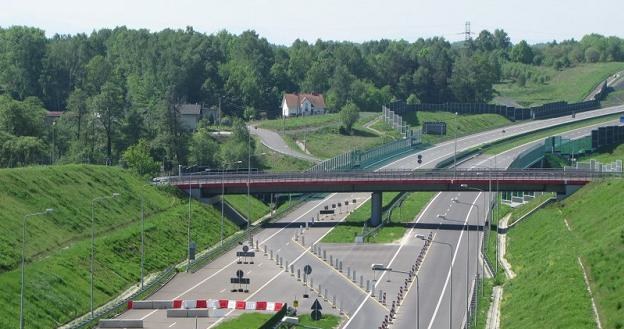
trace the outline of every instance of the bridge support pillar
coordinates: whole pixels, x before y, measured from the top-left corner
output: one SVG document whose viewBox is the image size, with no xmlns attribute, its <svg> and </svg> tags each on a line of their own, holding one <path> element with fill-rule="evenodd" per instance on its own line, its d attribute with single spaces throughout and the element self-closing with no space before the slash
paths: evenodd
<svg viewBox="0 0 624 329">
<path fill-rule="evenodd" d="M 372 193 L 371 202 L 371 221 L 370 223 L 372 227 L 375 227 L 381 224 L 382 216 L 382 192 L 374 192 Z"/>
</svg>

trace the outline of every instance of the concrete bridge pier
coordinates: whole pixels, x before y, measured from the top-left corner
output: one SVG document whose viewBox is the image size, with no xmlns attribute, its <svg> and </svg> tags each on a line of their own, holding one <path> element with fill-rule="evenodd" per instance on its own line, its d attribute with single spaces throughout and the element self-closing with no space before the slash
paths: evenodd
<svg viewBox="0 0 624 329">
<path fill-rule="evenodd" d="M 371 217 L 370 224 L 373 228 L 381 224 L 382 216 L 382 192 L 374 192 L 372 193 L 371 202 Z"/>
</svg>

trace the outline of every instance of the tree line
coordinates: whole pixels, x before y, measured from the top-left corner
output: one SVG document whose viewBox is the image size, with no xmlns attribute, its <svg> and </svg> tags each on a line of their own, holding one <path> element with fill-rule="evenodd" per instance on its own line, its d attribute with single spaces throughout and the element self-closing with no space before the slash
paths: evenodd
<svg viewBox="0 0 624 329">
<path fill-rule="evenodd" d="M 338 111 L 349 103 L 365 111 L 378 111 L 382 105 L 393 99 L 406 99 L 410 102 L 488 102 L 494 95 L 492 85 L 501 79 L 503 63 L 512 62 L 563 67 L 583 62 L 623 60 L 624 46 L 621 39 L 590 35 L 581 40 L 532 46 L 523 41 L 514 46 L 504 30 L 482 31 L 473 41 L 452 44 L 443 38 L 420 39 L 413 42 L 398 40 L 381 40 L 358 43 L 319 40 L 313 43 L 297 40 L 289 47 L 271 44 L 252 30 L 236 35 L 223 31 L 208 35 L 191 29 L 153 32 L 142 29 L 134 30 L 124 27 L 97 30 L 89 34 L 57 35 L 47 39 L 43 30 L 31 27 L 0 28 L 0 166 L 15 166 L 33 163 L 62 162 L 117 163 L 130 146 L 136 146 L 158 162 L 174 164 L 208 163 L 216 165 L 223 164 L 226 151 L 245 149 L 240 145 L 221 152 L 219 143 L 209 137 L 205 129 L 192 134 L 183 130 L 176 114 L 176 105 L 183 103 L 200 103 L 207 107 L 220 105 L 224 114 L 232 118 L 249 118 L 263 112 L 269 117 L 279 116 L 283 92 L 323 92 L 329 110 Z M 52 127 L 43 124 L 44 109 L 66 112 Z M 207 159 L 197 152 L 209 152 L 222 155 Z M 230 153 L 237 160 L 246 161 L 245 157 Z M 239 145 L 245 136 L 237 134 Z"/>
</svg>

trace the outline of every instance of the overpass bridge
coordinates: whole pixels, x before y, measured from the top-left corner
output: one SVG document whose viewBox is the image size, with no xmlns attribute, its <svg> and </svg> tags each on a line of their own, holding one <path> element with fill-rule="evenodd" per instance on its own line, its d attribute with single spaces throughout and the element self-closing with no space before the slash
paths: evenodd
<svg viewBox="0 0 624 329">
<path fill-rule="evenodd" d="M 428 169 L 426 170 L 384 170 L 372 172 L 366 171 L 310 172 L 290 172 L 280 173 L 266 172 L 223 174 L 214 173 L 198 175 L 167 177 L 167 183 L 196 196 L 208 196 L 222 194 L 255 194 L 278 193 L 359 192 L 372 192 L 372 210 L 371 219 L 372 225 L 381 221 L 382 201 L 382 192 L 456 191 L 488 190 L 491 186 L 498 187 L 498 191 L 542 191 L 566 194 L 594 180 L 620 176 L 612 173 L 603 173 L 585 170 L 519 169 Z"/>
</svg>

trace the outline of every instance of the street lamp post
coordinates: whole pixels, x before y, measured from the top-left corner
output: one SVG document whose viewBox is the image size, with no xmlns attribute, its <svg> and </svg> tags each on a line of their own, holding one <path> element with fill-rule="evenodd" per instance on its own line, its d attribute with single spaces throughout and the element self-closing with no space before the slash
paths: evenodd
<svg viewBox="0 0 624 329">
<path fill-rule="evenodd" d="M 142 186 L 141 201 L 141 245 L 140 249 L 141 257 L 141 264 L 140 275 L 141 289 L 145 288 L 144 287 L 144 193 L 144 189 L 147 185 L 148 186 L 152 184 L 145 184 Z"/>
<path fill-rule="evenodd" d="M 453 164 L 454 173 L 456 173 L 457 161 L 457 130 L 455 127 L 454 146 L 454 166 Z M 455 115 L 454 120 L 456 124 L 457 120 L 458 112 L 455 112 Z"/>
<path fill-rule="evenodd" d="M 21 263 L 21 277 L 20 300 L 20 329 L 24 328 L 24 298 L 25 276 L 25 250 L 26 228 L 26 222 L 29 217 L 31 217 L 49 214 L 49 213 L 53 212 L 53 208 L 49 208 L 44 211 L 35 213 L 28 214 L 23 217 L 22 242 Z"/>
<path fill-rule="evenodd" d="M 225 163 L 223 168 L 222 171 L 222 175 L 221 179 L 222 185 L 221 206 L 221 225 L 220 236 L 221 246 L 223 246 L 224 238 L 224 189 L 224 185 L 225 167 L 226 167 L 232 164 L 239 164 L 243 162 L 239 160 L 239 161 Z"/>
<path fill-rule="evenodd" d="M 99 197 L 92 199 L 92 204 L 91 202 L 92 207 L 91 222 L 91 247 L 90 270 L 90 308 L 91 318 L 94 318 L 94 268 L 95 246 L 95 230 L 94 213 L 95 203 L 102 200 L 111 199 L 119 196 L 119 193 L 112 193 L 112 195 L 104 197 Z"/>
<path fill-rule="evenodd" d="M 484 234 L 485 232 L 485 225 L 488 221 L 487 217 L 490 211 L 486 212 L 487 206 L 486 198 L 484 196 L 483 200 L 483 204 L 484 226 Z M 483 258 L 481 269 L 481 278 L 482 276 L 481 285 L 481 290 L 483 296 L 484 294 L 484 283 L 483 278 L 485 271 L 485 261 Z M 479 237 L 478 231 L 477 230 L 478 246 L 478 253 L 483 249 L 482 241 Z M 460 185 L 465 188 L 482 192 L 481 193 L 487 192 L 478 188 L 470 187 L 466 184 Z M 490 172 L 489 181 L 489 187 L 488 198 L 491 197 L 491 174 Z M 490 221 L 490 228 L 491 226 L 491 219 Z M 477 258 L 478 261 L 478 254 Z M 477 265 L 478 267 L 478 262 Z"/>
<path fill-rule="evenodd" d="M 437 241 L 438 240 L 429 239 L 424 235 L 420 234 L 416 234 L 416 238 L 426 241 L 430 241 L 430 242 L 447 246 L 449 251 L 449 261 L 450 273 L 451 277 L 450 279 L 451 283 L 450 287 L 449 314 L 449 329 L 452 329 L 452 317 L 453 311 L 452 313 L 453 291 L 453 266 L 452 262 L 453 256 L 452 247 L 449 243 Z"/>
</svg>

